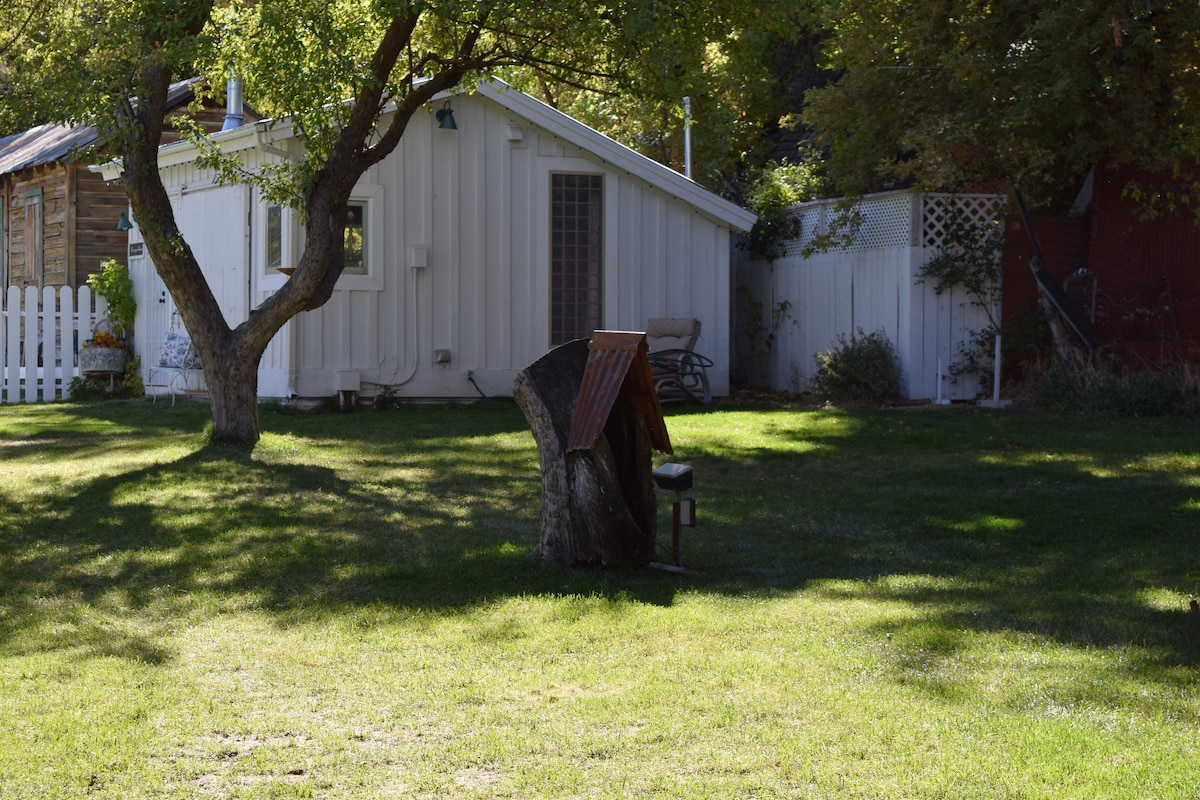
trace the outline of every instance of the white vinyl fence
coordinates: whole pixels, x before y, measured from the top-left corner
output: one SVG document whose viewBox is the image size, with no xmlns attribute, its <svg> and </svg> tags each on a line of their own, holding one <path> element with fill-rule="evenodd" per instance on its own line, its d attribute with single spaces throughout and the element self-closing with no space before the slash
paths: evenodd
<svg viewBox="0 0 1200 800">
<path fill-rule="evenodd" d="M 785 254 L 773 262 L 741 260 L 734 266 L 735 306 L 734 335 L 738 376 L 752 384 L 797 392 L 806 390 L 816 369 L 815 355 L 838 345 L 838 337 L 884 331 L 896 351 L 902 374 L 902 391 L 911 399 L 974 400 L 981 390 L 978 375 L 950 379 L 950 366 L 962 357 L 961 348 L 989 324 L 986 313 L 961 288 L 938 295 L 918 278 L 921 266 L 938 253 L 947 222 L 957 213 L 982 224 L 1003 219 L 1006 199 L 997 195 L 943 195 L 894 192 L 861 198 L 851 209 L 852 223 L 837 246 L 805 256 L 804 251 L 817 237 L 836 232 L 841 200 L 815 201 L 795 206 L 791 212 L 801 220 L 801 236 L 789 243 Z"/>
<path fill-rule="evenodd" d="M 85 286 L 76 290 L 69 287 L 9 287 L 0 304 L 0 403 L 8 403 L 50 401 L 67 396 L 70 381 L 79 374 L 78 355 L 81 344 L 91 337 L 94 325 L 104 317 L 105 302 Z"/>
</svg>

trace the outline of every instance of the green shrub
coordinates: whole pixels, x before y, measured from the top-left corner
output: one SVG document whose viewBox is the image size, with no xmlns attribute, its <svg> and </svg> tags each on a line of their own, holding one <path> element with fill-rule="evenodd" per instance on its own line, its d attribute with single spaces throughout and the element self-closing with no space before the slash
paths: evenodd
<svg viewBox="0 0 1200 800">
<path fill-rule="evenodd" d="M 849 340 L 839 334 L 837 347 L 816 354 L 817 372 L 812 381 L 812 388 L 816 393 L 833 401 L 880 401 L 898 397 L 900 393 L 900 371 L 892 345 L 883 330 L 865 335 L 861 328 Z"/>
<path fill-rule="evenodd" d="M 1077 374 L 1067 365 L 1060 361 L 1055 360 L 1033 379 L 1033 403 L 1041 408 L 1064 410 L 1077 410 L 1083 408 L 1083 391 L 1082 382 Z"/>
<path fill-rule="evenodd" d="M 112 334 L 119 338 L 123 338 L 131 334 L 137 306 L 132 283 L 126 266 L 113 259 L 107 259 L 101 263 L 101 272 L 89 275 L 87 283 L 99 296 L 105 299 L 107 306 L 107 314 L 111 327 Z"/>
<path fill-rule="evenodd" d="M 139 356 L 127 360 L 125 364 L 125 375 L 110 381 L 109 377 L 76 376 L 70 382 L 66 393 L 71 401 L 84 401 L 118 399 L 133 399 L 145 397 L 145 387 L 140 374 L 141 361 Z"/>
<path fill-rule="evenodd" d="M 1134 371 L 1121 371 L 1091 364 L 1074 368 L 1056 360 L 1038 378 L 1036 383 L 1035 402 L 1042 407 L 1122 417 L 1187 416 L 1200 415 L 1200 386 L 1196 376 L 1189 369 L 1145 369 Z"/>
<path fill-rule="evenodd" d="M 746 192 L 746 207 L 759 216 L 752 229 L 739 240 L 738 246 L 754 260 L 773 261 L 786 254 L 788 243 L 800 236 L 800 219 L 789 212 L 790 206 L 822 195 L 823 181 L 820 175 L 821 156 L 815 149 L 802 147 L 797 155 L 798 161 L 783 162 L 771 161 L 760 170 Z"/>
</svg>

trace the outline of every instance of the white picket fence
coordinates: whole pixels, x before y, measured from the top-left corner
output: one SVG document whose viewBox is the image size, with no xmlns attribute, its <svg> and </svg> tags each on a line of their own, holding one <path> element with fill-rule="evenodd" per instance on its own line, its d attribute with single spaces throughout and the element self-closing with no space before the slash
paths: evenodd
<svg viewBox="0 0 1200 800">
<path fill-rule="evenodd" d="M 85 286 L 76 290 L 69 287 L 9 287 L 0 306 L 0 403 L 45 402 L 68 396 L 70 381 L 79 374 L 78 359 L 80 345 L 90 337 L 97 322 L 104 320 L 105 302 Z"/>
</svg>

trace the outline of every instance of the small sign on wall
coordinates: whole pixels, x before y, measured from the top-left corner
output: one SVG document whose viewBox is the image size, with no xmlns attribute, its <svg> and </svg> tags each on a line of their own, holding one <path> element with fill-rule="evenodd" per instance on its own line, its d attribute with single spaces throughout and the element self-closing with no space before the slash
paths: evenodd
<svg viewBox="0 0 1200 800">
<path fill-rule="evenodd" d="M 130 258 L 141 257 L 143 254 L 144 243 L 140 242 L 130 243 L 128 249 L 128 254 Z"/>
</svg>

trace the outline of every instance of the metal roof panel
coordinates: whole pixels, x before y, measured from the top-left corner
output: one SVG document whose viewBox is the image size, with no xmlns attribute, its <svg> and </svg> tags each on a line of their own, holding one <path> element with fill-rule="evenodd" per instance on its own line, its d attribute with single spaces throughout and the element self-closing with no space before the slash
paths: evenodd
<svg viewBox="0 0 1200 800">
<path fill-rule="evenodd" d="M 595 331 L 589 345 L 589 355 L 572 418 L 567 447 L 568 452 L 590 449 L 603 429 L 617 400 L 621 398 L 646 420 L 652 447 L 662 452 L 673 452 L 654 385 L 647 354 L 647 345 L 644 332 Z"/>
<path fill-rule="evenodd" d="M 6 174 L 33 167 L 68 159 L 74 149 L 90 145 L 96 141 L 98 137 L 95 127 L 85 125 L 44 124 L 0 139 L 0 174 Z M 194 85 L 201 79 L 193 78 L 176 82 L 168 86 L 167 109 L 174 109 L 191 101 L 194 96 Z"/>
<path fill-rule="evenodd" d="M 53 124 L 46 124 L 0 139 L 0 174 L 7 174 L 31 167 L 43 165 L 67 158 L 73 149 L 93 143 L 97 137 L 95 129 L 89 126 L 68 126 Z"/>
</svg>

